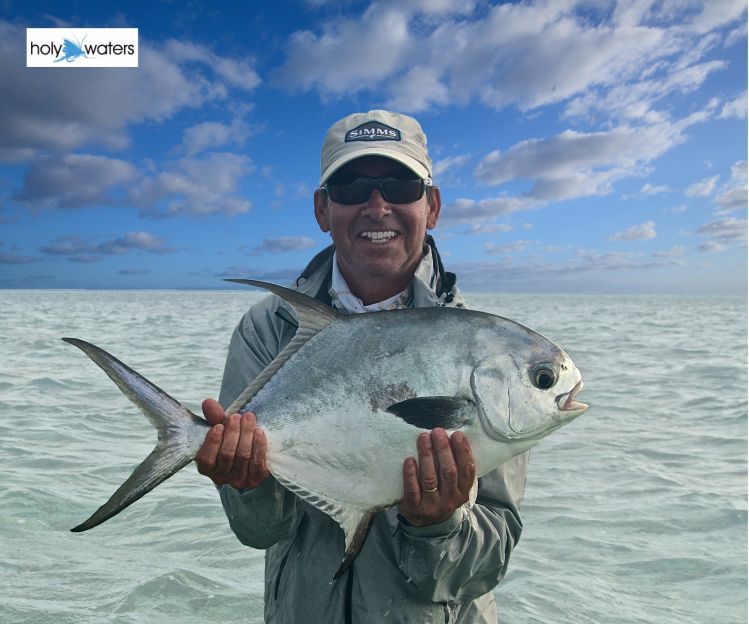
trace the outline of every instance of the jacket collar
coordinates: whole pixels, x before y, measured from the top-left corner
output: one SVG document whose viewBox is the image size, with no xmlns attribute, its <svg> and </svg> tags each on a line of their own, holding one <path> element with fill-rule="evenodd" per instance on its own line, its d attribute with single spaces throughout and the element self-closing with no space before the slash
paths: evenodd
<svg viewBox="0 0 749 624">
<path fill-rule="evenodd" d="M 457 307 L 463 307 L 464 299 L 459 290 L 456 283 L 457 279 L 455 274 L 445 270 L 434 240 L 431 235 L 427 235 L 425 241 L 428 246 L 437 280 L 434 288 L 415 276 L 413 281 L 414 289 L 414 307 L 444 306 Z M 328 305 L 332 304 L 329 292 L 331 281 L 334 246 L 330 245 L 317 254 L 310 262 L 295 281 L 294 286 L 296 290 L 312 296 Z"/>
</svg>

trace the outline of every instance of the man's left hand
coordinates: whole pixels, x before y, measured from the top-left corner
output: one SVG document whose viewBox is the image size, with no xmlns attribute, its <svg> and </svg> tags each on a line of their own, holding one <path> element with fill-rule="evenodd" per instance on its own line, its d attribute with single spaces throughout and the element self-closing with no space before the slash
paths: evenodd
<svg viewBox="0 0 749 624">
<path fill-rule="evenodd" d="M 417 440 L 418 464 L 412 456 L 405 460 L 403 468 L 404 495 L 399 506 L 401 515 L 414 526 L 426 526 L 440 523 L 448 519 L 458 508 L 469 500 L 469 493 L 475 479 L 475 466 L 469 443 L 462 432 L 456 432 L 450 437 L 444 429 L 437 428 L 428 433 L 422 433 Z"/>
</svg>

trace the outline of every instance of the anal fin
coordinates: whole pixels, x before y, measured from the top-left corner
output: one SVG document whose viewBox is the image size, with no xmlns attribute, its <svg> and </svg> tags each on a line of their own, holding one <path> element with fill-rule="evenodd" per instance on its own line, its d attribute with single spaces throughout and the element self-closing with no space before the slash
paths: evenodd
<svg viewBox="0 0 749 624">
<path fill-rule="evenodd" d="M 388 506 L 375 507 L 365 510 L 352 507 L 348 507 L 341 503 L 328 500 L 285 478 L 275 475 L 276 480 L 283 486 L 313 506 L 329 516 L 339 525 L 344 534 L 345 550 L 343 559 L 334 576 L 334 580 L 338 578 L 348 570 L 363 546 L 375 516 L 379 512 L 387 508 Z"/>
<path fill-rule="evenodd" d="M 352 523 L 348 526 L 342 526 L 344 531 L 346 548 L 343 559 L 339 567 L 334 576 L 334 580 L 337 579 L 347 571 L 361 550 L 368 534 L 376 514 L 380 510 L 370 510 L 361 515 L 359 520 L 355 525 Z"/>
</svg>

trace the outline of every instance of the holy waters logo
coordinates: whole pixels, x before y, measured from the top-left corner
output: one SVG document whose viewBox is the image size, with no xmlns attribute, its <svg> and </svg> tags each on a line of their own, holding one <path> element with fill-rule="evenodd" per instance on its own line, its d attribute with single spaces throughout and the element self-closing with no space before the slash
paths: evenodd
<svg viewBox="0 0 749 624">
<path fill-rule="evenodd" d="M 85 29 L 69 28 L 27 28 L 27 67 L 138 67 L 139 56 L 138 51 L 138 28 L 91 28 Z"/>
</svg>

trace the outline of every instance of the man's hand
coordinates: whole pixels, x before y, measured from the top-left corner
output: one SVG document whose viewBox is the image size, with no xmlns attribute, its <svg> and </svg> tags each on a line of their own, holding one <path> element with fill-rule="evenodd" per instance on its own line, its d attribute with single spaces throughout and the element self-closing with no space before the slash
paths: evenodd
<svg viewBox="0 0 749 624">
<path fill-rule="evenodd" d="M 217 485 L 228 484 L 238 489 L 250 489 L 256 487 L 269 476 L 266 460 L 267 440 L 263 431 L 256 426 L 255 414 L 247 413 L 242 416 L 234 414 L 226 418 L 223 409 L 219 403 L 212 399 L 206 399 L 202 404 L 203 413 L 207 421 L 212 427 L 206 436 L 205 440 L 196 457 L 197 468 L 200 473 L 207 476 Z"/>
<path fill-rule="evenodd" d="M 461 432 L 455 432 L 450 438 L 444 429 L 436 428 L 430 433 L 422 433 L 417 440 L 418 462 L 412 457 L 406 459 L 403 466 L 404 495 L 399 506 L 401 514 L 414 526 L 425 526 L 439 523 L 448 519 L 458 508 L 469 500 L 469 493 L 475 478 L 475 466 L 468 441 Z"/>
</svg>

